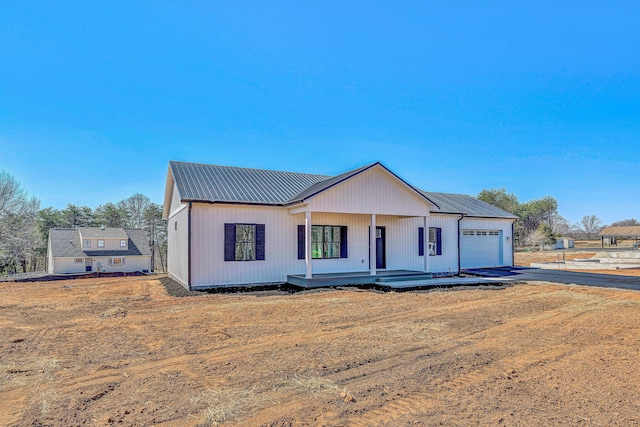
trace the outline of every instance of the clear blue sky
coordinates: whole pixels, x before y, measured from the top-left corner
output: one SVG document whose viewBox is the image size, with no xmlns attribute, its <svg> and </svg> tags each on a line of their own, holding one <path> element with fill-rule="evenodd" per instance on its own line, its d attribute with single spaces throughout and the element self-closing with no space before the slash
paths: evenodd
<svg viewBox="0 0 640 427">
<path fill-rule="evenodd" d="M 140 2 L 20 1 L 0 0 L 0 168 L 9 172 L 46 207 L 64 208 L 68 202 L 92 207 L 139 192 L 162 204 L 168 160 L 175 160 L 329 174 L 335 174 L 378 160 L 415 186 L 431 191 L 476 194 L 483 189 L 504 187 L 524 201 L 549 195 L 558 199 L 560 213 L 574 223 L 587 214 L 596 214 L 606 223 L 640 215 L 640 2 L 539 1 L 535 2 L 438 1 L 412 2 L 337 1 L 233 2 L 208 1 Z"/>
</svg>

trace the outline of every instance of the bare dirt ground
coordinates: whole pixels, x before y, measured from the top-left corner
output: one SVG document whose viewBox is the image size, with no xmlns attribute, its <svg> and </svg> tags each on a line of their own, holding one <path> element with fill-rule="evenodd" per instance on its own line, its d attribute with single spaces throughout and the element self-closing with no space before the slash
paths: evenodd
<svg viewBox="0 0 640 427">
<path fill-rule="evenodd" d="M 158 280 L 146 278 L 116 278 L 34 283 L 5 283 L 0 285 L 0 425 L 38 426 L 115 425 L 138 426 L 160 425 L 325 426 L 540 425 L 640 425 L 640 374 L 640 292 L 550 284 L 424 292 L 384 293 L 354 289 L 328 290 L 290 294 L 274 291 L 239 294 L 208 294 L 178 298 L 170 295 Z"/>
<path fill-rule="evenodd" d="M 552 262 L 564 260 L 572 260 L 578 258 L 592 258 L 597 252 L 581 251 L 564 252 L 554 251 L 538 251 L 534 252 L 515 252 L 515 264 L 522 266 L 529 266 L 533 263 L 544 262 Z M 601 270 L 587 269 L 589 270 L 567 269 L 565 271 L 580 271 L 597 274 L 605 274 L 629 276 L 640 276 L 640 269 L 634 268 L 625 268 L 617 270 L 605 269 Z"/>
</svg>

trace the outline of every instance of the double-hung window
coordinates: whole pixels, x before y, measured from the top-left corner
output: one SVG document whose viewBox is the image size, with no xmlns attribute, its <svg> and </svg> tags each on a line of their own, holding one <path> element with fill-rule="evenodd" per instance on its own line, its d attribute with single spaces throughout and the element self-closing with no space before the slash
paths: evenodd
<svg viewBox="0 0 640 427">
<path fill-rule="evenodd" d="M 225 237 L 224 246 L 225 250 L 224 257 L 225 261 L 253 261 L 265 259 L 265 224 L 225 224 Z"/>
<path fill-rule="evenodd" d="M 104 248 L 105 244 L 105 241 L 101 239 L 97 240 L 97 247 L 100 248 Z"/>
<path fill-rule="evenodd" d="M 127 240 L 125 239 L 121 239 L 120 242 L 120 247 L 122 248 L 126 248 L 127 246 Z"/>
<path fill-rule="evenodd" d="M 325 225 L 312 225 L 311 230 L 311 259 L 336 259 L 348 257 L 347 248 L 347 226 Z M 298 259 L 305 259 L 305 242 L 306 234 L 304 225 L 298 225 Z"/>
<path fill-rule="evenodd" d="M 341 226 L 312 226 L 312 258 L 317 259 L 323 259 L 340 258 L 341 236 Z"/>
<path fill-rule="evenodd" d="M 428 237 L 429 255 L 432 256 L 442 255 L 442 229 L 438 227 L 430 227 Z M 424 256 L 424 228 L 419 226 L 418 233 L 418 243 L 419 247 L 418 250 L 419 256 Z"/>
<path fill-rule="evenodd" d="M 86 248 L 91 248 L 91 240 L 87 239 L 86 239 L 84 240 L 83 241 L 83 247 Z"/>
</svg>

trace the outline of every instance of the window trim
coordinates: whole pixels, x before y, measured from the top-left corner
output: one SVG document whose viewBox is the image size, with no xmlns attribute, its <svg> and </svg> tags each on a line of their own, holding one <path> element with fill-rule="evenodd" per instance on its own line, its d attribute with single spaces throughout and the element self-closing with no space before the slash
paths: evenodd
<svg viewBox="0 0 640 427">
<path fill-rule="evenodd" d="M 91 240 L 89 239 L 83 239 L 83 248 L 91 248 Z"/>
<path fill-rule="evenodd" d="M 326 258 L 322 257 L 316 258 L 312 257 L 313 260 L 330 259 L 344 259 L 348 258 L 348 226 L 342 225 L 332 225 L 312 224 L 311 227 L 340 227 L 340 238 L 338 247 L 339 251 L 339 256 L 335 258 Z M 303 261 L 306 257 L 306 249 L 305 245 L 306 239 L 306 226 L 303 224 L 297 226 L 298 252 L 297 258 Z M 324 232 L 323 230 L 322 236 L 324 236 Z M 312 232 L 312 239 L 313 237 L 313 230 Z"/>
<path fill-rule="evenodd" d="M 265 247 L 266 243 L 265 234 L 265 224 L 249 223 L 224 223 L 224 261 L 246 262 L 257 261 L 265 261 Z M 237 246 L 236 239 L 237 227 L 238 225 L 247 226 L 254 226 L 254 259 L 236 259 L 236 252 Z"/>
<path fill-rule="evenodd" d="M 104 248 L 105 246 L 105 240 L 103 239 L 98 239 L 97 242 L 97 248 Z"/>
<path fill-rule="evenodd" d="M 117 267 L 126 265 L 126 257 L 121 257 L 117 256 L 115 257 L 109 257 L 108 264 L 111 266 L 115 266 Z M 116 259 L 121 261 L 118 263 L 114 262 Z"/>
<path fill-rule="evenodd" d="M 340 259 L 341 257 L 340 249 L 341 245 L 341 239 L 342 235 L 341 226 L 335 225 L 318 225 L 311 225 L 312 233 L 311 249 L 312 251 L 312 259 Z M 319 228 L 321 229 L 320 233 L 321 241 L 314 241 L 314 230 Z M 319 256 L 314 256 L 314 243 L 319 243 L 320 247 Z M 327 236 L 327 230 L 330 230 L 330 237 L 334 240 L 330 241 L 324 240 Z M 335 239 L 336 228 L 338 233 L 338 239 L 336 243 Z M 327 256 L 328 252 L 333 252 L 334 256 Z M 333 249 L 329 251 L 329 245 L 333 245 Z"/>
<path fill-rule="evenodd" d="M 120 239 L 120 248 L 127 248 L 127 240 L 125 239 Z"/>
<path fill-rule="evenodd" d="M 84 263 L 84 258 L 75 258 L 74 261 L 75 264 L 79 264 Z"/>
</svg>

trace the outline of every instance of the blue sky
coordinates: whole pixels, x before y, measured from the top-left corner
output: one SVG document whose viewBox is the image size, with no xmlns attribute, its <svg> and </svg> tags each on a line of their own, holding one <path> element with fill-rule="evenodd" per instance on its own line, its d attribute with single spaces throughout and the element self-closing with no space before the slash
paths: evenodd
<svg viewBox="0 0 640 427">
<path fill-rule="evenodd" d="M 606 223 L 630 217 L 640 218 L 640 24 L 640 2 L 506 2 L 466 1 L 428 2 L 322 1 L 248 2 L 0 1 L 0 168 L 10 173 L 45 206 L 64 208 L 68 202 L 92 207 L 139 192 L 162 204 L 168 160 L 176 160 L 334 175 L 377 160 L 417 187 L 430 191 L 476 194 L 483 189 L 504 187 L 524 201 L 550 195 L 558 199 L 560 213 L 574 223 L 587 214 L 596 214 Z"/>
</svg>

